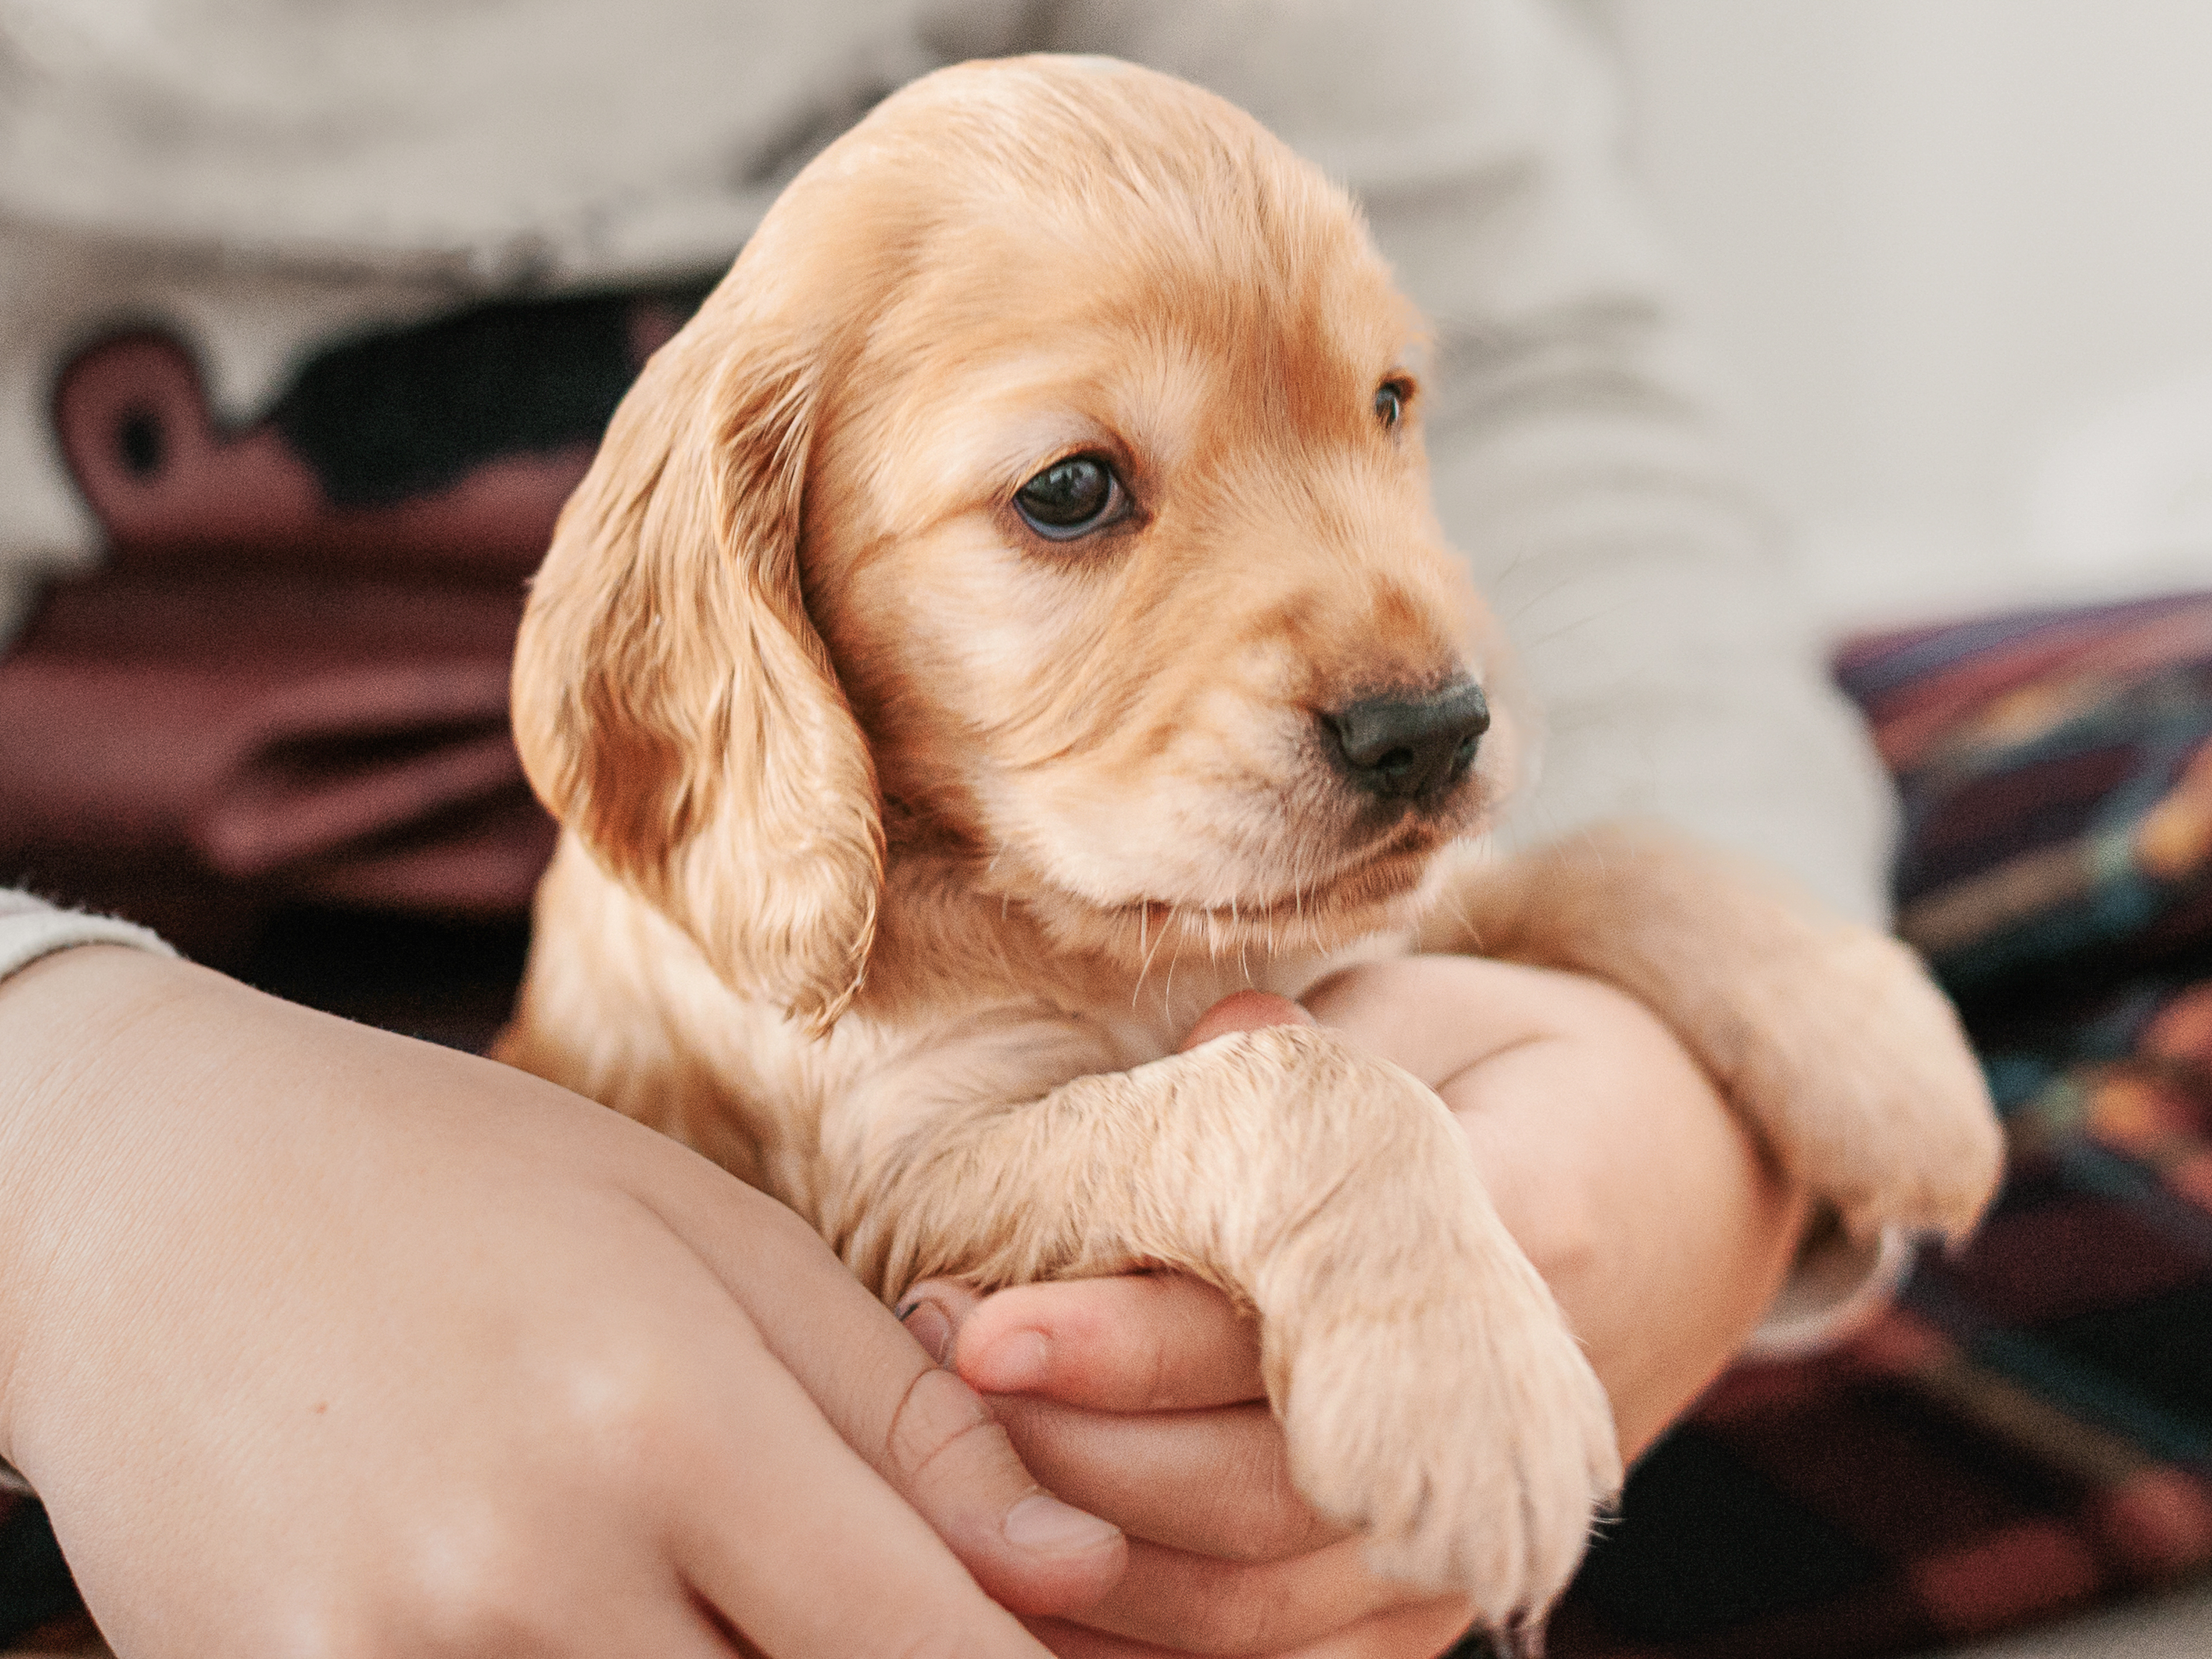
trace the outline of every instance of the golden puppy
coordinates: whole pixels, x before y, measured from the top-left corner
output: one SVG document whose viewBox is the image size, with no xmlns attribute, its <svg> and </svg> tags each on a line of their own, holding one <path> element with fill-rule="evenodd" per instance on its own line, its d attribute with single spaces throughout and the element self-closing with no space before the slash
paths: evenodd
<svg viewBox="0 0 2212 1659">
<path fill-rule="evenodd" d="M 795 1207 L 888 1300 L 929 1274 L 993 1285 L 1167 1263 L 1218 1284 L 1258 1313 L 1267 1382 L 1306 1497 L 1366 1536 L 1379 1569 L 1428 1587 L 1463 1589 L 1500 1624 L 1542 1608 L 1564 1585 L 1620 1471 L 1606 1400 L 1545 1287 L 1498 1223 L 1455 1125 L 1431 1091 L 1324 1030 L 1274 1027 L 1173 1052 L 1201 1010 L 1247 984 L 1296 995 L 1352 948 L 1486 951 L 1610 977 L 1668 1018 L 1798 1178 L 1834 1200 L 1852 1225 L 1968 1226 L 1992 1188 L 1997 1136 L 1947 1006 L 1898 947 L 1802 914 L 1721 865 L 1655 839 L 1616 835 L 1513 864 L 1445 857 L 1505 788 L 1512 745 L 1486 623 L 1431 510 L 1419 429 L 1419 329 L 1346 199 L 1241 112 L 1187 84 L 1109 61 L 1036 58 L 946 70 L 891 97 L 799 176 L 702 312 L 644 371 L 566 514 L 532 593 L 514 676 L 517 731 L 532 779 L 567 831 L 539 896 L 535 951 L 505 1057 L 675 1134 Z"/>
</svg>

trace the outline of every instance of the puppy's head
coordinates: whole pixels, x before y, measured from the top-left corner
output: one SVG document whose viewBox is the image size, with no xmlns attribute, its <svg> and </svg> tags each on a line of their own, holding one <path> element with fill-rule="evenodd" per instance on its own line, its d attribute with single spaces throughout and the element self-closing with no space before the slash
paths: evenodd
<svg viewBox="0 0 2212 1659">
<path fill-rule="evenodd" d="M 1510 747 L 1489 688 L 1480 610 L 1433 520 L 1419 439 L 1419 328 L 1344 197 L 1240 112 L 1178 81 L 1103 60 L 1030 58 L 944 70 L 891 98 L 801 173 L 699 316 L 647 367 L 567 513 L 533 592 L 516 669 L 516 725 L 532 781 L 605 864 L 688 929 L 732 986 L 826 1025 L 858 988 L 872 939 L 885 842 L 947 854 L 993 899 L 1018 904 L 1061 943 L 1139 962 L 1164 933 L 1198 933 L 1211 948 L 1325 947 L 1400 918 L 1445 842 L 1471 828 L 1504 786 Z"/>
</svg>

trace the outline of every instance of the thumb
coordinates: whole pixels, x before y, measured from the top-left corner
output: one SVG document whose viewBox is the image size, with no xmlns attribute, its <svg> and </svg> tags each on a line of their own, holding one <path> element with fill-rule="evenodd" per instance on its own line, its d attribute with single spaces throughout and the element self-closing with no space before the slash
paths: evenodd
<svg viewBox="0 0 2212 1659">
<path fill-rule="evenodd" d="M 1255 990 L 1244 990 L 1221 1000 L 1200 1017 L 1180 1047 L 1183 1053 L 1204 1042 L 1225 1035 L 1285 1024 L 1314 1025 L 1319 1023 L 1307 1009 L 1286 998 Z"/>
</svg>

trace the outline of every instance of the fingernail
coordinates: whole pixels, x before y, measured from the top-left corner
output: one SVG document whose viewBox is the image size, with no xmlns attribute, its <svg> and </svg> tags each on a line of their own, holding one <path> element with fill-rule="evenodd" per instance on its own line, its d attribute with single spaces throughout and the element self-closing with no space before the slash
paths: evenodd
<svg viewBox="0 0 2212 1659">
<path fill-rule="evenodd" d="M 1048 1340 L 1040 1331 L 1021 1330 L 1007 1334 L 988 1346 L 972 1364 L 966 1376 L 972 1385 L 988 1392 L 1009 1393 L 1027 1391 L 1040 1387 L 1048 1377 Z"/>
<path fill-rule="evenodd" d="M 1043 1553 L 1066 1556 L 1091 1552 L 1109 1543 L 1119 1535 L 1120 1530 L 1111 1523 L 1063 1503 L 1048 1494 L 1038 1492 L 1019 1501 L 1007 1511 L 1004 1523 L 1005 1536 L 1017 1547 Z"/>
<path fill-rule="evenodd" d="M 938 1365 L 945 1364 L 951 1351 L 954 1333 L 952 1325 L 942 1310 L 931 1302 L 917 1300 L 898 1310 L 898 1318 Z"/>
</svg>

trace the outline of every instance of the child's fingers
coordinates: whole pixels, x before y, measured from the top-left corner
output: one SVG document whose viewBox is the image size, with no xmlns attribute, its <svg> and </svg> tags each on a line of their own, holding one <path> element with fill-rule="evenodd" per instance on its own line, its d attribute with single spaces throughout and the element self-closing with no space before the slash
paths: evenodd
<svg viewBox="0 0 2212 1659">
<path fill-rule="evenodd" d="M 1462 1598 L 1447 1598 L 1382 1612 L 1358 1620 L 1318 1640 L 1273 1656 L 1269 1659 L 1433 1659 L 1466 1635 L 1474 1622 L 1474 1609 Z M 1060 1659 L 1184 1659 L 1187 1651 L 1136 1642 L 1056 1619 L 1024 1621 Z"/>
<path fill-rule="evenodd" d="M 1234 994 L 1214 1005 L 1194 1026 L 1181 1046 L 1182 1053 L 1223 1035 L 1284 1024 L 1315 1024 L 1315 1017 L 1300 1005 L 1287 999 L 1255 989 Z"/>
<path fill-rule="evenodd" d="M 951 1365 L 960 1328 L 984 1297 L 969 1286 L 951 1279 L 924 1280 L 912 1287 L 896 1311 L 910 1334 L 939 1365 Z"/>
<path fill-rule="evenodd" d="M 1268 1409 L 1258 1403 L 1201 1412 L 1135 1414 L 1086 1411 L 1029 1396 L 1003 1396 L 994 1405 L 1025 1465 L 1066 1501 L 1113 1521 L 1131 1538 L 1229 1562 L 1267 1563 L 1303 1556 L 1345 1538 L 1345 1530 L 1324 1520 L 1299 1495 L 1291 1480 L 1284 1439 Z"/>
<path fill-rule="evenodd" d="M 963 1380 L 989 1394 L 1032 1394 L 1103 1412 L 1152 1412 L 1200 1409 L 1262 1398 L 1257 1326 L 1217 1289 L 1181 1273 L 1161 1273 L 1018 1286 L 969 1304 L 933 1284 L 917 1286 L 910 1299 L 931 1304 L 954 1328 L 952 1354 Z"/>
<path fill-rule="evenodd" d="M 1367 1569 L 1361 1541 L 1347 1539 L 1322 1549 L 1272 1564 L 1245 1564 L 1140 1543 L 1132 1544 L 1129 1571 L 1101 1604 L 1079 1614 L 1079 1623 L 1109 1633 L 1193 1653 L 1242 1656 L 1291 1652 L 1335 1635 L 1365 1620 L 1400 1608 L 1419 1594 L 1407 1585 L 1377 1577 Z"/>
</svg>

